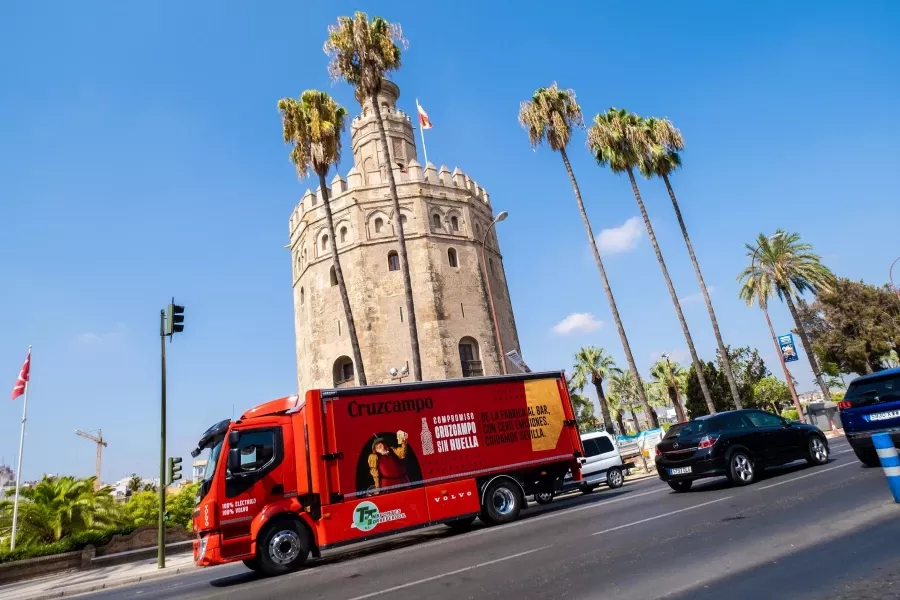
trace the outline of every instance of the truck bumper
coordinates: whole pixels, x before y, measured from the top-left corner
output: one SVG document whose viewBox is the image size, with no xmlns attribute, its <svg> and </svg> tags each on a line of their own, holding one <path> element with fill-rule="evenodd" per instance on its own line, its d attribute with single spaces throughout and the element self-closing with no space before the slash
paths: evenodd
<svg viewBox="0 0 900 600">
<path fill-rule="evenodd" d="M 221 557 L 221 535 L 216 533 L 205 534 L 194 539 L 193 546 L 194 561 L 197 566 L 210 566 L 220 564 L 224 562 Z"/>
</svg>

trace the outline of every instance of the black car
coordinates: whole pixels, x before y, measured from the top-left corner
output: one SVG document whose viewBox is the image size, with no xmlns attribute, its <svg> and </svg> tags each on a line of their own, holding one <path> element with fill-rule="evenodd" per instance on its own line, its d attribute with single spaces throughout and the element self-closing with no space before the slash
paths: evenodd
<svg viewBox="0 0 900 600">
<path fill-rule="evenodd" d="M 738 486 L 752 483 L 761 469 L 805 459 L 812 465 L 822 465 L 828 461 L 829 449 L 827 438 L 817 427 L 788 420 L 774 414 L 755 409 L 729 411 L 702 417 L 672 426 L 657 446 L 655 463 L 659 477 L 677 492 L 689 491 L 695 479 L 724 476 Z"/>
</svg>

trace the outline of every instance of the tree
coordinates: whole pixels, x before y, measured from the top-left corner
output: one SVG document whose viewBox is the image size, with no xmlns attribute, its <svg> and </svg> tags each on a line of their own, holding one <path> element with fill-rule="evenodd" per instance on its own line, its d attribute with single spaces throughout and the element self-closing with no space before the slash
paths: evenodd
<svg viewBox="0 0 900 600">
<path fill-rule="evenodd" d="M 637 184 L 634 171 L 640 168 L 649 152 L 648 148 L 653 142 L 646 129 L 644 121 L 634 113 L 611 108 L 605 113 L 596 114 L 593 124 L 588 131 L 588 145 L 599 165 L 609 167 L 614 174 L 627 173 L 636 200 L 683 332 L 694 364 L 698 368 L 699 382 L 710 411 L 714 411 L 713 402 L 702 371 L 699 367 L 701 363 L 679 301 Z M 654 413 L 651 420 L 655 428 L 659 426 Z M 649 406 L 642 403 L 644 410 L 651 413 Z"/>
<path fill-rule="evenodd" d="M 169 524 L 179 525 L 189 530 L 192 528 L 193 514 L 195 507 L 195 500 L 199 487 L 199 483 L 192 483 L 186 485 L 176 494 L 167 499 L 167 510 L 170 516 Z"/>
<path fill-rule="evenodd" d="M 157 493 L 149 491 L 142 491 L 132 495 L 124 506 L 129 519 L 133 522 L 136 527 L 158 523 L 159 517 L 159 497 Z"/>
<path fill-rule="evenodd" d="M 299 100 L 284 98 L 277 103 L 282 116 L 284 142 L 294 144 L 290 156 L 300 179 L 307 177 L 311 171 L 317 175 L 322 196 L 329 241 L 334 269 L 345 318 L 359 386 L 367 386 L 367 381 L 358 336 L 342 269 L 326 179 L 330 166 L 339 164 L 341 153 L 341 136 L 343 132 L 347 113 L 334 99 L 324 92 L 316 90 L 307 90 L 302 93 Z"/>
<path fill-rule="evenodd" d="M 403 280 L 412 358 L 413 376 L 417 382 L 423 379 L 416 318 L 404 230 L 395 178 L 389 157 L 391 156 L 378 97 L 387 74 L 399 69 L 401 65 L 401 46 L 407 44 L 399 25 L 390 23 L 381 17 L 374 17 L 370 22 L 366 13 L 357 10 L 353 17 L 343 16 L 338 18 L 337 24 L 331 26 L 323 49 L 330 56 L 329 71 L 333 80 L 342 79 L 355 88 L 356 98 L 362 103 L 367 100 L 371 103 L 379 133 L 382 155 L 387 163 L 385 169 L 394 210 L 399 250 L 399 259 Z"/>
<path fill-rule="evenodd" d="M 20 499 L 16 539 L 23 545 L 53 542 L 72 534 L 99 528 L 106 528 L 121 524 L 123 520 L 122 512 L 112 496 L 112 487 L 106 486 L 95 489 L 96 476 L 83 479 L 68 476 L 54 478 L 45 476 L 35 486 L 20 488 Z M 11 534 L 13 501 L 3 499 L 0 503 L 0 538 L 6 538 Z"/>
<path fill-rule="evenodd" d="M 703 364 L 704 373 L 710 387 L 714 399 L 716 412 L 720 412 L 735 409 L 732 398 L 729 393 L 727 381 L 722 373 L 718 370 L 713 362 L 709 361 Z M 700 387 L 694 366 L 692 365 L 688 373 L 688 380 L 685 404 L 691 419 L 710 414 Z"/>
<path fill-rule="evenodd" d="M 725 346 L 711 300 L 675 194 L 669 178 L 672 173 L 681 166 L 680 152 L 684 149 L 684 141 L 680 131 L 667 119 L 650 117 L 644 121 L 650 144 L 648 144 L 645 159 L 641 164 L 641 172 L 646 178 L 659 177 L 664 181 L 670 198 L 701 289 L 716 339 L 718 350 L 723 357 L 726 353 Z M 727 361 L 722 364 L 725 375 L 729 383 L 729 389 L 736 406 L 741 408 L 742 404 L 740 393 L 731 364 Z"/>
<path fill-rule="evenodd" d="M 668 396 L 669 403 L 675 408 L 677 422 L 683 422 L 687 420 L 685 414 L 681 401 L 679 392 L 680 388 L 679 381 L 685 379 L 687 375 L 687 371 L 682 367 L 668 359 L 665 358 L 658 361 L 651 367 L 650 374 L 658 384 L 664 389 Z"/>
<path fill-rule="evenodd" d="M 611 389 L 606 395 L 606 399 L 612 417 L 616 422 L 619 435 L 626 435 L 627 431 L 624 422 L 624 417 L 623 417 L 626 407 L 623 400 L 615 390 Z"/>
<path fill-rule="evenodd" d="M 777 377 L 767 376 L 756 382 L 753 388 L 753 394 L 754 406 L 766 410 L 770 410 L 779 415 L 784 407 L 790 406 L 792 399 L 788 386 Z"/>
<path fill-rule="evenodd" d="M 833 378 L 825 384 L 831 388 L 837 382 L 833 380 L 841 373 L 869 374 L 884 368 L 884 358 L 893 350 L 900 348 L 900 299 L 888 286 L 877 287 L 839 277 L 834 283 L 833 289 L 822 289 L 811 304 L 799 299 L 797 310 L 802 325 L 812 339 L 812 347 L 821 364 L 824 374 Z"/>
<path fill-rule="evenodd" d="M 575 355 L 575 363 L 572 378 L 573 387 L 580 392 L 590 381 L 594 386 L 597 394 L 605 429 L 608 433 L 613 434 L 612 420 L 603 387 L 603 381 L 609 373 L 619 371 L 612 358 L 603 348 L 591 346 L 581 348 Z"/>
<path fill-rule="evenodd" d="M 140 491 L 142 486 L 142 478 L 136 474 L 132 473 L 126 488 L 127 493 L 134 493 Z"/>
<path fill-rule="evenodd" d="M 641 382 L 640 387 L 640 393 L 639 393 L 635 377 L 627 371 L 619 371 L 609 373 L 609 384 L 610 396 L 615 396 L 620 407 L 620 413 L 626 410 L 630 411 L 636 429 L 636 433 L 640 433 L 642 429 L 635 410 L 635 405 L 640 405 L 639 396 L 643 396 L 646 400 L 646 391 Z M 648 419 L 650 418 L 649 412 L 643 412 Z M 624 423 L 621 425 L 624 434 Z M 647 404 L 649 408 L 649 400 Z"/>
<path fill-rule="evenodd" d="M 746 247 L 752 263 L 741 273 L 740 278 L 746 281 L 764 279 L 772 284 L 780 299 L 786 302 L 808 357 L 810 365 L 825 400 L 831 402 L 830 394 L 814 354 L 812 343 L 802 323 L 794 301 L 807 291 L 817 295 L 821 292 L 833 290 L 835 282 L 835 276 L 821 261 L 820 257 L 812 251 L 812 245 L 801 241 L 799 233 L 788 233 L 783 230 L 779 230 L 770 238 L 761 233 L 758 237 L 756 246 L 748 244 Z"/>
<path fill-rule="evenodd" d="M 733 350 L 730 346 L 726 346 L 727 360 L 717 351 L 716 360 L 717 367 L 725 374 L 724 365 L 731 365 L 739 391 L 740 397 L 745 399 L 745 405 L 749 407 L 758 406 L 754 399 L 754 393 L 755 385 L 763 379 L 771 375 L 757 349 L 752 349 L 748 346 L 741 347 Z"/>
<path fill-rule="evenodd" d="M 584 205 L 578 184 L 566 152 L 573 129 L 583 128 L 583 116 L 573 90 L 562 90 L 554 83 L 546 88 L 540 88 L 534 92 L 532 99 L 521 103 L 518 121 L 528 134 L 533 149 L 546 142 L 552 151 L 559 152 L 563 162 L 575 195 L 576 202 L 594 257 L 632 376 L 634 378 L 642 406 L 649 407 L 628 339 L 619 313 Z"/>
<path fill-rule="evenodd" d="M 148 492 L 157 493 L 158 489 L 158 487 L 155 483 L 151 482 L 146 482 L 143 486 L 141 491 L 146 492 Z"/>
</svg>

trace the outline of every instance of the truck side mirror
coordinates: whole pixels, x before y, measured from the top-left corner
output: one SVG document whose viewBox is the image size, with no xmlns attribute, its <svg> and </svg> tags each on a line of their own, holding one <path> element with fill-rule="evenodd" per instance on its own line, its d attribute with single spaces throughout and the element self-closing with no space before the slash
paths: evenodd
<svg viewBox="0 0 900 600">
<path fill-rule="evenodd" d="M 228 435 L 228 443 L 230 448 L 235 448 L 238 444 L 240 440 L 240 431 L 231 430 Z"/>
<path fill-rule="evenodd" d="M 226 466 L 228 470 L 231 474 L 239 473 L 241 470 L 241 463 L 240 450 L 237 448 L 231 448 L 228 453 Z"/>
</svg>

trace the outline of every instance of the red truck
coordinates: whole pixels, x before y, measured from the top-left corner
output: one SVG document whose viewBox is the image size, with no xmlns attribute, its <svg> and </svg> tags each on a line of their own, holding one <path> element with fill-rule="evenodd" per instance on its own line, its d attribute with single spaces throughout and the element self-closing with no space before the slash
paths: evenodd
<svg viewBox="0 0 900 600">
<path fill-rule="evenodd" d="M 570 471 L 580 481 L 579 459 L 583 451 L 563 372 L 552 372 L 308 391 L 304 397 L 292 396 L 270 401 L 245 412 L 237 421 L 224 420 L 205 431 L 192 455 L 210 450 L 193 517 L 195 563 L 206 566 L 242 560 L 252 570 L 274 575 L 300 568 L 310 554 L 316 557 L 323 550 L 443 523 L 453 528 L 466 529 L 478 517 L 489 526 L 515 520 L 531 494 L 551 489 Z"/>
</svg>

